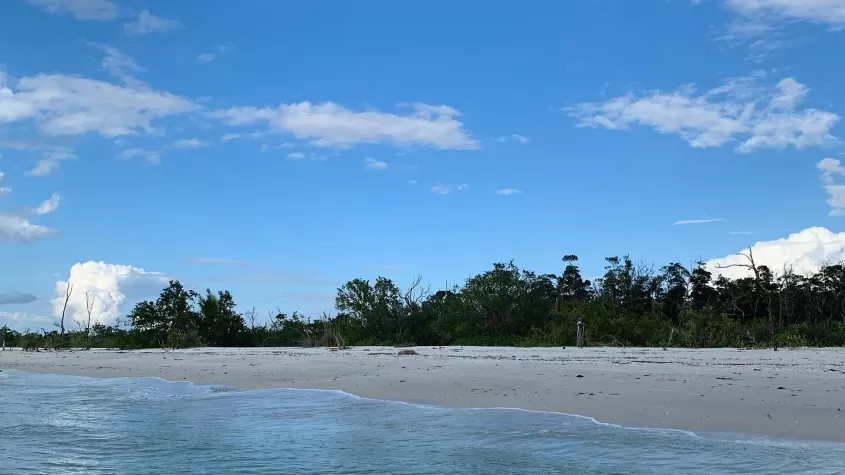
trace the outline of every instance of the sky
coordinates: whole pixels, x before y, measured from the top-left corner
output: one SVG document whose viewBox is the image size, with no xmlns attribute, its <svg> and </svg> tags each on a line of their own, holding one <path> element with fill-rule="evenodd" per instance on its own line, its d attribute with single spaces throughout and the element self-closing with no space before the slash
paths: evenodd
<svg viewBox="0 0 845 475">
<path fill-rule="evenodd" d="M 585 277 L 601 276 L 605 257 L 627 255 L 658 268 L 670 262 L 720 264 L 741 262 L 738 253 L 751 246 L 759 263 L 806 273 L 845 257 L 845 169 L 842 144 L 845 71 L 835 59 L 845 46 L 845 0 L 588 0 L 517 2 L 486 1 L 232 2 L 137 0 L 4 0 L 0 8 L 0 324 L 19 330 L 53 329 L 70 283 L 69 320 L 82 320 L 90 296 L 95 320 L 110 324 L 176 278 L 192 289 L 230 290 L 243 313 L 254 307 L 261 321 L 271 311 L 331 312 L 336 289 L 350 278 L 387 276 L 403 287 L 419 275 L 436 290 L 507 261 L 541 273 L 560 273 L 562 255 L 577 254 Z"/>
</svg>

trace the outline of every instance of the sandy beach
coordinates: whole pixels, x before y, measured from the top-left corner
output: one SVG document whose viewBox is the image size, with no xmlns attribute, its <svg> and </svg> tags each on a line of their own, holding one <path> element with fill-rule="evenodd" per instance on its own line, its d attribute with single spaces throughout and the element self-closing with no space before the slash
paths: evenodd
<svg viewBox="0 0 845 475">
<path fill-rule="evenodd" d="M 159 377 L 169 380 L 221 385 L 244 389 L 275 388 L 335 389 L 366 397 L 456 407 L 503 407 L 584 415 L 603 422 L 632 426 L 684 429 L 701 432 L 728 432 L 845 442 L 845 349 L 759 350 L 710 350 L 590 348 L 582 349 L 447 347 L 417 347 L 417 356 L 397 356 L 398 348 L 361 347 L 348 350 L 261 348 L 123 351 L 103 350 L 25 353 L 19 350 L 0 352 L 0 369 L 99 377 Z"/>
</svg>

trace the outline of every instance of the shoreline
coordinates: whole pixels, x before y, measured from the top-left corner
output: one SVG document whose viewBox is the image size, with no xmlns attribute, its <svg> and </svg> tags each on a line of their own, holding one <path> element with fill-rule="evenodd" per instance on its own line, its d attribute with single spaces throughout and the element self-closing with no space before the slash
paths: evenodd
<svg viewBox="0 0 845 475">
<path fill-rule="evenodd" d="M 0 368 L 30 372 L 99 377 L 158 377 L 166 380 L 218 385 L 244 390 L 277 388 L 340 390 L 363 398 L 460 408 L 519 409 L 590 418 L 597 422 L 635 428 L 673 429 L 692 432 L 727 433 L 845 442 L 845 349 L 755 350 L 710 349 L 582 348 L 416 347 L 417 356 L 397 356 L 398 348 L 372 346 L 344 350 L 280 348 L 205 348 L 182 350 L 80 350 L 28 353 L 18 350 L 0 352 Z"/>
</svg>

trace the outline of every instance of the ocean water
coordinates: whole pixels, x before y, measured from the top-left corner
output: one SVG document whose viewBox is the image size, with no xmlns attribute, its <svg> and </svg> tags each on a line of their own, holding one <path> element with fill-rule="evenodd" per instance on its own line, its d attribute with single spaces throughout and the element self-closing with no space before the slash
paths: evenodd
<svg viewBox="0 0 845 475">
<path fill-rule="evenodd" d="M 574 416 L 501 409 L 452 409 L 364 399 L 340 392 L 293 390 L 237 391 L 150 378 L 101 379 L 8 372 L 0 372 L 0 473 L 5 474 L 422 474 L 442 475 L 463 474 L 845 474 L 845 444 L 796 441 L 729 435 L 710 435 L 668 430 L 624 428 Z"/>
</svg>

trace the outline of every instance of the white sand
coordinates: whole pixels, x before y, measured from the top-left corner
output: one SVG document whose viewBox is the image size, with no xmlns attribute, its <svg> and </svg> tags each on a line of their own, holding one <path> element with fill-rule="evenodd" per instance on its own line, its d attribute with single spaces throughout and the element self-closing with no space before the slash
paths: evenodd
<svg viewBox="0 0 845 475">
<path fill-rule="evenodd" d="M 579 349 L 450 347 L 435 349 L 428 347 L 414 348 L 421 355 L 398 357 L 396 348 L 362 347 L 338 352 L 323 349 L 197 349 L 177 351 L 80 351 L 25 353 L 19 350 L 0 352 L 0 367 L 24 371 L 102 377 L 128 377 L 155 376 L 170 380 L 187 380 L 202 384 L 219 384 L 245 389 L 283 387 L 343 390 L 360 396 L 457 407 L 509 407 L 592 416 L 599 421 L 638 426 L 686 429 L 695 431 L 750 433 L 784 437 L 845 441 L 845 349 L 763 350 L 676 350 L 599 348 Z"/>
</svg>

